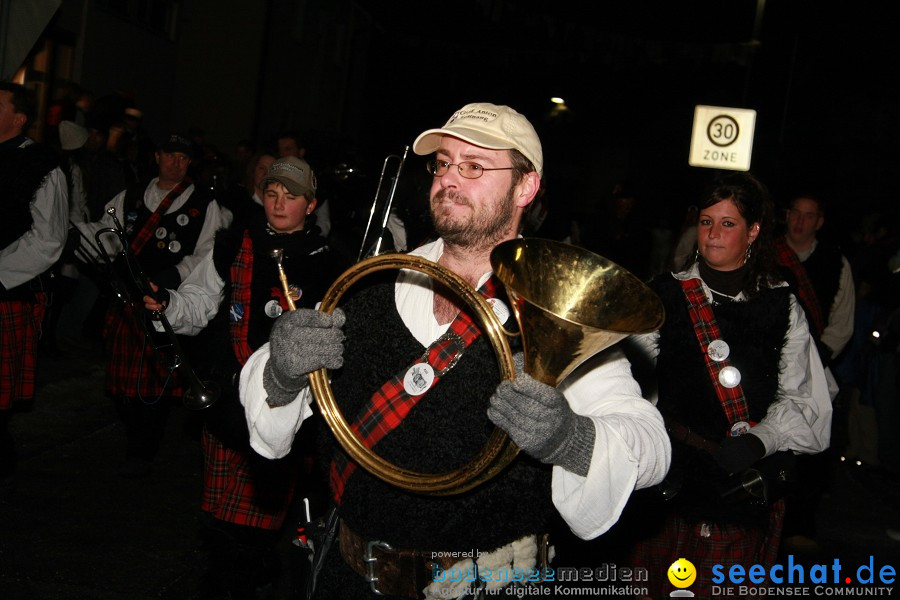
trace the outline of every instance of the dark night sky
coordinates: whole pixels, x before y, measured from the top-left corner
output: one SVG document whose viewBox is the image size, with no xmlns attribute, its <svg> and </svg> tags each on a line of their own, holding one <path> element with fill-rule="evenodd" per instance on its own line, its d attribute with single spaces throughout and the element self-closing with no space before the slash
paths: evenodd
<svg viewBox="0 0 900 600">
<path fill-rule="evenodd" d="M 899 57 L 886 10 L 819 2 L 768 0 L 757 44 L 752 45 L 756 0 L 669 2 L 548 2 L 520 1 L 443 4 L 403 1 L 359 0 L 379 27 L 369 58 L 369 139 L 377 139 L 379 151 L 409 143 L 424 127 L 437 126 L 465 102 L 483 100 L 512 105 L 530 117 L 538 129 L 545 147 L 548 192 L 583 207 L 601 200 L 617 181 L 632 181 L 649 204 L 676 218 L 710 171 L 686 165 L 695 104 L 753 108 L 758 112 L 751 170 L 767 181 L 777 199 L 797 185 L 813 184 L 830 192 L 838 214 L 886 204 L 900 143 L 900 112 L 894 93 Z M 564 96 L 570 109 L 565 118 L 549 118 L 550 96 Z"/>
</svg>

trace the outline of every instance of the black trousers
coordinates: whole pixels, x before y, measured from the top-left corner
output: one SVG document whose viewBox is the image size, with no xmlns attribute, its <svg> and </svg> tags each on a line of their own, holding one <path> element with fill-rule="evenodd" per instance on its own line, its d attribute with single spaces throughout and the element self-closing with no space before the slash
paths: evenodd
<svg viewBox="0 0 900 600">
<path fill-rule="evenodd" d="M 9 430 L 9 423 L 12 412 L 11 410 L 0 410 L 0 479 L 10 476 L 14 472 L 16 467 L 17 457 L 14 441 Z"/>
<path fill-rule="evenodd" d="M 156 398 L 116 397 L 115 402 L 116 409 L 125 426 L 127 440 L 126 451 L 126 458 L 151 461 L 156 457 L 163 437 L 171 406 L 177 400 L 169 395 Z"/>
</svg>

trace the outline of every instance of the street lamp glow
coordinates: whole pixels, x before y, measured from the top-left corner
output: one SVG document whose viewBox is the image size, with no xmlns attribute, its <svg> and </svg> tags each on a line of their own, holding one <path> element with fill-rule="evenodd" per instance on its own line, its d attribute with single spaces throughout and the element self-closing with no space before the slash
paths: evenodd
<svg viewBox="0 0 900 600">
<path fill-rule="evenodd" d="M 559 105 L 565 104 L 564 99 L 560 97 L 553 97 L 550 99 L 552 103 L 557 104 L 561 104 Z"/>
</svg>

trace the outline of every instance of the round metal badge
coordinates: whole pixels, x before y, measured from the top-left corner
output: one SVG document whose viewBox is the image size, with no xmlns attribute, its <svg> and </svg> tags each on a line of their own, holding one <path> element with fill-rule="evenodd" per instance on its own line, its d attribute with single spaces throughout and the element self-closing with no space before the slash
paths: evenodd
<svg viewBox="0 0 900 600">
<path fill-rule="evenodd" d="M 428 390 L 434 382 L 435 376 L 433 368 L 427 363 L 418 363 L 409 368 L 404 377 L 403 383 L 405 392 L 411 396 L 417 396 L 422 394 Z"/>
<path fill-rule="evenodd" d="M 728 345 L 724 340 L 718 339 L 711 341 L 707 349 L 707 353 L 710 358 L 716 362 L 720 362 L 728 358 L 730 353 L 730 349 Z"/>
<path fill-rule="evenodd" d="M 496 298 L 488 298 L 487 301 L 501 324 L 505 323 L 510 314 L 510 310 L 504 302 Z"/>
<path fill-rule="evenodd" d="M 284 312 L 278 301 L 273 299 L 266 303 L 264 309 L 267 316 L 271 318 L 277 318 Z"/>
<path fill-rule="evenodd" d="M 718 377 L 720 384 L 724 387 L 729 388 L 733 388 L 740 384 L 741 378 L 740 370 L 732 366 L 727 366 L 720 371 Z"/>
<path fill-rule="evenodd" d="M 748 433 L 751 427 L 749 423 L 745 421 L 738 421 L 731 426 L 729 433 L 730 437 L 735 437 Z"/>
</svg>

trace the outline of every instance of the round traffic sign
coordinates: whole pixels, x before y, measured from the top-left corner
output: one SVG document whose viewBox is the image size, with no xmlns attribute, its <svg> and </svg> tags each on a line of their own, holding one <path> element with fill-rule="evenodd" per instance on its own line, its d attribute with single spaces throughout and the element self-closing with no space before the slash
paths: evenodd
<svg viewBox="0 0 900 600">
<path fill-rule="evenodd" d="M 726 147 L 734 143 L 739 138 L 740 130 L 738 123 L 735 119 L 728 115 L 722 114 L 711 119 L 707 127 L 707 137 L 712 144 L 721 147 Z"/>
</svg>

